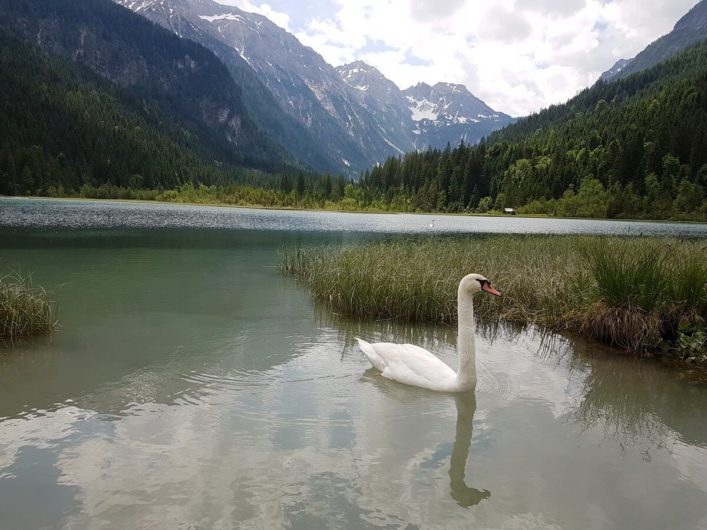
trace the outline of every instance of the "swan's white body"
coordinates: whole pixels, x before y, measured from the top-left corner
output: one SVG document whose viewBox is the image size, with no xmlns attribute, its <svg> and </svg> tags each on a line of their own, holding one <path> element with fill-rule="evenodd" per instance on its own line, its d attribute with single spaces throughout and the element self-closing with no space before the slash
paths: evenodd
<svg viewBox="0 0 707 530">
<path fill-rule="evenodd" d="M 465 385 L 460 384 L 457 372 L 427 350 L 411 344 L 377 343 L 371 344 L 361 339 L 357 339 L 360 348 L 366 355 L 373 366 L 381 372 L 384 377 L 406 384 L 444 392 L 456 392 L 473 389 L 475 385 L 475 373 Z"/>
<path fill-rule="evenodd" d="M 472 295 L 482 290 L 501 296 L 482 275 L 470 274 L 463 278 L 458 287 L 458 327 L 457 348 L 459 356 L 459 370 L 455 371 L 429 351 L 411 344 L 377 343 L 371 344 L 361 339 L 357 339 L 359 346 L 373 366 L 381 372 L 384 377 L 406 384 L 443 392 L 462 392 L 474 389 L 476 384 L 475 347 L 475 330 Z"/>
</svg>

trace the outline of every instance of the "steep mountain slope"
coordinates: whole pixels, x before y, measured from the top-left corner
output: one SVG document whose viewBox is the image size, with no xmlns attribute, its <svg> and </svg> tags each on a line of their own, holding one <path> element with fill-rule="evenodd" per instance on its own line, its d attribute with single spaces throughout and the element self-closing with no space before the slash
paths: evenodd
<svg viewBox="0 0 707 530">
<path fill-rule="evenodd" d="M 199 137 L 169 117 L 156 106 L 94 73 L 86 67 L 63 57 L 46 55 L 36 46 L 12 36 L 0 28 L 0 91 L 4 96 L 0 101 L 0 194 L 52 194 L 51 188 L 77 192 L 82 185 L 101 186 L 105 184 L 136 188 L 173 188 L 184 182 L 227 183 L 239 180 L 243 171 L 229 162 L 231 148 L 226 153 L 217 145 L 199 141 Z"/>
<path fill-rule="evenodd" d="M 302 45 L 296 38 L 264 17 L 208 0 L 115 0 L 182 36 L 196 40 L 213 50 L 229 67 L 240 84 L 248 75 L 242 65 L 247 64 L 254 75 L 272 94 L 280 111 L 305 129 L 307 137 L 295 151 L 300 156 L 303 149 L 323 151 L 323 157 L 332 163 L 355 170 L 366 167 L 389 156 L 429 145 L 457 144 L 463 137 L 473 142 L 492 130 L 508 122 L 510 118 L 499 113 L 487 120 L 478 116 L 469 116 L 465 126 L 438 113 L 438 118 L 422 125 L 412 119 L 410 104 L 401 90 L 374 68 L 359 62 L 333 69 L 316 51 Z M 274 127 L 277 138 L 290 146 Z M 249 108 L 256 109 L 254 100 Z"/>
<path fill-rule="evenodd" d="M 385 137 L 393 146 L 394 150 L 408 151 L 414 148 L 414 138 L 410 111 L 407 106 L 401 90 L 391 81 L 384 76 L 375 68 L 361 61 L 356 62 L 336 67 L 336 72 L 342 81 L 357 92 L 364 108 L 368 110 L 375 122 L 382 131 Z"/>
<path fill-rule="evenodd" d="M 676 23 L 673 30 L 651 44 L 631 60 L 620 59 L 612 68 L 601 75 L 601 80 L 608 81 L 623 78 L 657 64 L 707 37 L 707 0 L 702 0 Z"/>
<path fill-rule="evenodd" d="M 293 152 L 302 163 L 316 170 L 322 171 L 335 169 L 341 167 L 341 160 L 333 156 L 329 156 L 319 143 L 314 139 L 307 128 L 296 119 L 284 111 L 273 95 L 260 79 L 255 71 L 231 45 L 224 41 L 212 25 L 200 17 L 192 6 L 208 9 L 212 3 L 207 1 L 201 4 L 195 0 L 114 0 L 119 4 L 124 6 L 175 33 L 180 37 L 198 42 L 212 51 L 226 66 L 237 84 L 242 89 L 241 97 L 252 118 L 283 145 Z"/>
<path fill-rule="evenodd" d="M 176 119 L 202 140 L 216 147 L 233 162 L 263 167 L 281 164 L 293 158 L 252 121 L 242 103 L 239 89 L 222 63 L 207 49 L 193 42 L 181 39 L 107 0 L 88 0 L 78 3 L 71 0 L 38 0 L 31 2 L 15 0 L 2 0 L 3 7 L 0 11 L 0 26 L 53 54 L 59 55 L 86 66 L 110 81 L 159 106 L 163 112 Z"/>
</svg>

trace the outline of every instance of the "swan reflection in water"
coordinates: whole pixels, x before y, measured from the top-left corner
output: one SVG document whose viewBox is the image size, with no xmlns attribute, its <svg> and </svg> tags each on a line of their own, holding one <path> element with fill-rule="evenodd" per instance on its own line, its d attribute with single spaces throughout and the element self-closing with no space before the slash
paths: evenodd
<svg viewBox="0 0 707 530">
<path fill-rule="evenodd" d="M 479 489 L 468 486 L 466 482 L 466 465 L 468 460 L 472 436 L 474 415 L 476 411 L 476 398 L 474 390 L 473 391 L 446 395 L 454 400 L 457 412 L 455 432 L 448 473 L 450 480 L 450 493 L 453 500 L 461 507 L 471 507 L 477 505 L 492 495 L 488 489 Z M 405 396 L 406 402 L 409 397 L 409 392 L 419 392 L 415 398 L 424 399 L 432 395 L 427 391 L 420 392 L 406 385 L 402 385 L 384 378 L 379 371 L 374 368 L 370 368 L 364 372 L 365 379 L 372 383 L 388 396 Z M 447 419 L 439 421 L 450 421 Z"/>
<path fill-rule="evenodd" d="M 474 391 L 454 396 L 457 409 L 456 432 L 450 462 L 449 474 L 451 495 L 457 504 L 463 507 L 473 506 L 490 497 L 491 493 L 485 489 L 480 490 L 466 485 L 465 479 L 466 467 L 472 437 L 473 421 L 476 408 L 476 400 Z"/>
</svg>

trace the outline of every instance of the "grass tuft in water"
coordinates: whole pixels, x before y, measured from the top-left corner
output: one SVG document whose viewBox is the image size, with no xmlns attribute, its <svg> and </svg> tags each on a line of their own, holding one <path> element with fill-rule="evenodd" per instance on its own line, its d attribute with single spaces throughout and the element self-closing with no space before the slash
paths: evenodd
<svg viewBox="0 0 707 530">
<path fill-rule="evenodd" d="M 374 242 L 338 248 L 331 247 L 283 251 L 281 263 L 283 271 L 302 280 L 310 287 L 314 300 L 326 304 L 336 312 L 366 318 L 451 323 L 456 321 L 456 291 L 459 280 L 471 271 L 486 275 L 505 296 L 500 299 L 478 295 L 475 300 L 476 317 L 483 323 L 498 319 L 526 324 L 531 323 L 557 330 L 572 330 L 635 352 L 671 351 L 683 356 L 680 345 L 693 335 L 699 338 L 707 319 L 707 250 L 702 242 L 669 239 L 573 236 L 495 236 L 451 237 Z M 687 340 L 693 352 L 700 341 Z"/>
<path fill-rule="evenodd" d="M 660 303 L 668 286 L 669 279 L 666 275 L 666 255 L 661 245 L 654 241 L 646 241 L 640 246 L 627 239 L 601 239 L 589 241 L 578 247 L 585 258 L 596 283 L 596 287 L 602 299 L 609 307 L 620 308 L 637 308 L 650 312 Z"/>
<path fill-rule="evenodd" d="M 0 277 L 0 341 L 12 341 L 23 338 L 48 334 L 54 331 L 57 326 L 53 304 L 49 299 L 47 291 L 40 287 L 33 287 L 29 278 L 25 278 L 16 273 Z"/>
</svg>

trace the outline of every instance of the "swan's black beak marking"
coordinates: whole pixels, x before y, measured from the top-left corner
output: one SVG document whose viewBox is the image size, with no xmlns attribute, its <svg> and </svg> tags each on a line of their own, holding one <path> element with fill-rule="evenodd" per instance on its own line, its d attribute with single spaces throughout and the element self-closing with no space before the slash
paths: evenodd
<svg viewBox="0 0 707 530">
<path fill-rule="evenodd" d="M 502 295 L 499 291 L 492 287 L 490 281 L 486 280 L 477 280 L 480 282 L 482 290 L 492 295 L 499 297 L 503 296 Z"/>
</svg>

